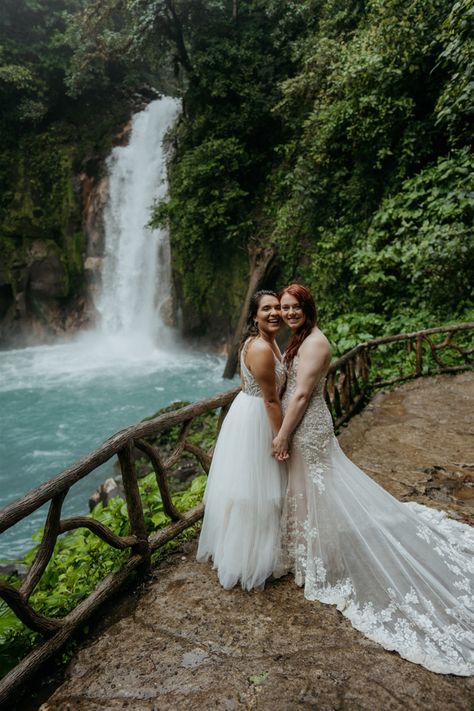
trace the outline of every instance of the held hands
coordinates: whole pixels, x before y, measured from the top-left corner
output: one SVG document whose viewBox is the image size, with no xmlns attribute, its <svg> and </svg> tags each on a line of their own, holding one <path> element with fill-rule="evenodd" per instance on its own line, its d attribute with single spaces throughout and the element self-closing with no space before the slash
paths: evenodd
<svg viewBox="0 0 474 711">
<path fill-rule="evenodd" d="M 284 437 L 279 434 L 277 434 L 273 441 L 272 446 L 272 456 L 276 458 L 279 461 L 286 461 L 289 457 L 289 443 L 288 439 Z"/>
</svg>

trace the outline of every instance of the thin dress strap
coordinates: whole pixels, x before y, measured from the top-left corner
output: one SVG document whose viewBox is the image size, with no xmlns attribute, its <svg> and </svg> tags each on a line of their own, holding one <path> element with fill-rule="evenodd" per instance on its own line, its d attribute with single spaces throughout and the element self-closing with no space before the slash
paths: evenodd
<svg viewBox="0 0 474 711">
<path fill-rule="evenodd" d="M 261 397 L 261 391 L 259 386 L 250 370 L 244 360 L 248 347 L 254 338 L 249 338 L 244 344 L 241 351 L 241 380 L 243 393 L 244 392 L 249 395 Z"/>
<path fill-rule="evenodd" d="M 242 346 L 240 354 L 240 369 L 241 385 L 243 390 L 245 391 L 248 379 L 251 378 L 252 375 L 245 363 L 245 356 L 251 339 L 249 337 Z"/>
</svg>

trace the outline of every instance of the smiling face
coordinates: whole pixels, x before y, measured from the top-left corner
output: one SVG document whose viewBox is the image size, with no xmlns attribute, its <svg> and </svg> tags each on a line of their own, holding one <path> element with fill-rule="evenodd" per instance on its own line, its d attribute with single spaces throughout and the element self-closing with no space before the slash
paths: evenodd
<svg viewBox="0 0 474 711">
<path fill-rule="evenodd" d="M 286 325 L 287 325 L 294 331 L 298 331 L 303 326 L 306 321 L 306 317 L 304 313 L 301 305 L 297 298 L 287 292 L 282 295 L 281 302 L 281 316 Z"/>
<path fill-rule="evenodd" d="M 281 314 L 280 303 L 277 296 L 265 295 L 261 297 L 256 314 L 254 319 L 258 327 L 259 333 L 264 336 L 274 337 L 281 325 Z"/>
</svg>

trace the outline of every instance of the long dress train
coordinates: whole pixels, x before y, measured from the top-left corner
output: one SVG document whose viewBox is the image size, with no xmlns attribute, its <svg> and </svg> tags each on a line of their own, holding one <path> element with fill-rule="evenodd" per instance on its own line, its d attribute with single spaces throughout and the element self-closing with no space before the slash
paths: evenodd
<svg viewBox="0 0 474 711">
<path fill-rule="evenodd" d="M 474 528 L 450 519 L 443 513 L 413 502 L 401 503 L 364 473 L 344 455 L 334 434 L 331 416 L 323 396 L 324 383 L 320 382 L 315 389 L 303 419 L 294 433 L 288 471 L 288 486 L 282 517 L 282 547 L 275 575 L 293 572 L 297 584 L 303 587 L 306 598 L 336 605 L 358 630 L 387 649 L 396 651 L 403 657 L 432 671 L 466 676 L 474 673 Z M 283 404 L 284 410 L 295 388 L 298 356 L 290 369 Z"/>
<path fill-rule="evenodd" d="M 286 485 L 286 468 L 271 457 L 272 431 L 260 389 L 244 362 L 245 345 L 241 357 L 242 389 L 233 402 L 224 421 L 215 447 L 204 498 L 205 512 L 196 559 L 202 562 L 212 558 L 220 582 L 224 588 L 229 589 L 239 582 L 244 590 L 263 587 L 266 579 L 272 574 L 279 552 L 280 523 L 283 495 Z M 275 356 L 275 367 L 278 386 L 282 386 L 285 379 L 285 369 Z"/>
</svg>

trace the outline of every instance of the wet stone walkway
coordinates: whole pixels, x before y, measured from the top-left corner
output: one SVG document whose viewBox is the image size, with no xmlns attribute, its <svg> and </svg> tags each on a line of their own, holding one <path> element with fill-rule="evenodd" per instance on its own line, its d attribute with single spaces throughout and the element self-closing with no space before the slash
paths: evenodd
<svg viewBox="0 0 474 711">
<path fill-rule="evenodd" d="M 67 669 L 65 681 L 41 707 L 41 711 L 97 711 L 125 709 L 136 711 L 175 711 L 201 709 L 283 711 L 303 708 L 318 711 L 472 711 L 474 707 L 474 678 L 435 675 L 362 637 L 334 607 L 306 601 L 290 577 L 269 584 L 263 592 L 222 591 L 211 568 L 194 562 L 196 543 L 190 542 L 157 569 L 141 595 L 132 597 L 121 617 L 77 653 Z M 409 383 L 390 393 L 379 393 L 363 413 L 352 420 L 339 439 L 344 451 L 363 469 L 398 498 L 449 510 L 453 516 L 474 524 L 474 373 L 444 376 Z"/>
</svg>

